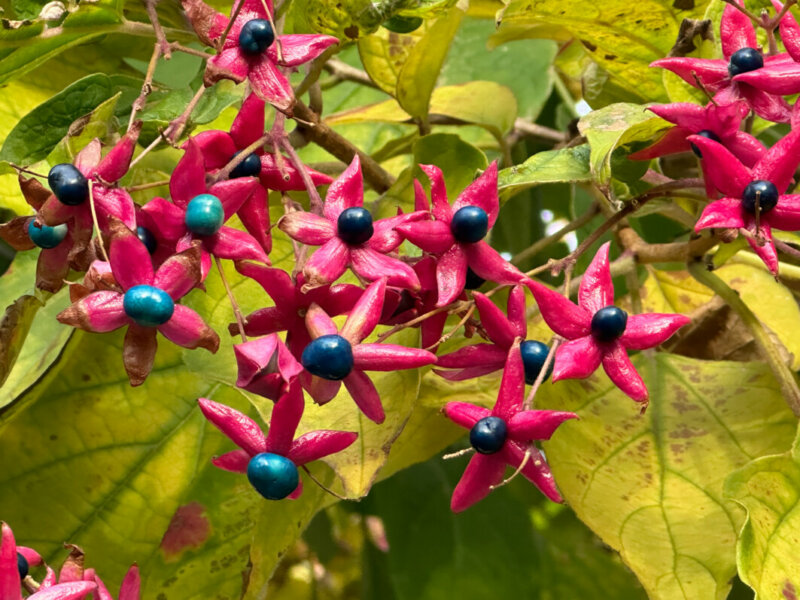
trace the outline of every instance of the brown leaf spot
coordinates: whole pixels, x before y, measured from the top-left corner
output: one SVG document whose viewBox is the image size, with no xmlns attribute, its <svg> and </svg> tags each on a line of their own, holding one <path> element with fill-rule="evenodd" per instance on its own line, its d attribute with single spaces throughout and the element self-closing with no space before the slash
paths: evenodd
<svg viewBox="0 0 800 600">
<path fill-rule="evenodd" d="M 197 502 L 192 502 L 177 509 L 162 539 L 160 547 L 164 553 L 166 560 L 170 562 L 177 560 L 185 550 L 200 548 L 210 536 L 211 530 L 210 523 L 203 513 L 205 509 L 203 505 Z"/>
<path fill-rule="evenodd" d="M 782 592 L 783 595 L 786 600 L 797 600 L 796 589 L 794 585 L 793 585 L 791 581 L 787 580 L 784 585 Z"/>
</svg>

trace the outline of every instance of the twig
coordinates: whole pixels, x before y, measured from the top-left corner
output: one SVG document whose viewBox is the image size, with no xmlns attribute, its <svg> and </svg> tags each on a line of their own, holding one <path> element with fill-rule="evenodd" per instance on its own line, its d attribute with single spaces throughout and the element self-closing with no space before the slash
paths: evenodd
<svg viewBox="0 0 800 600">
<path fill-rule="evenodd" d="M 270 133 L 266 133 L 236 154 L 223 168 L 218 171 L 214 177 L 214 181 L 219 181 L 228 178 L 231 172 L 254 152 L 260 148 L 269 141 Z"/>
<path fill-rule="evenodd" d="M 599 207 L 594 203 L 591 208 L 581 216 L 571 222 L 556 232 L 546 237 L 539 240 L 513 257 L 510 262 L 515 265 L 519 265 L 535 255 L 545 248 L 556 242 L 569 233 L 582 227 L 591 221 L 599 212 Z"/>
<path fill-rule="evenodd" d="M 217 43 L 217 49 L 218 51 L 222 49 L 232 27 L 242 9 L 244 5 L 244 0 L 239 0 L 236 6 L 222 35 Z"/>
<path fill-rule="evenodd" d="M 140 94 L 133 103 L 128 125 L 128 132 L 132 128 L 135 121 L 136 113 L 144 108 L 147 98 L 152 91 L 152 83 L 158 60 L 162 53 L 162 49 L 160 44 L 156 41 L 148 66 Z"/>
<path fill-rule="evenodd" d="M 520 465 L 517 468 L 510 476 L 499 483 L 495 485 L 491 485 L 489 489 L 493 491 L 508 484 L 512 481 L 522 472 L 524 468 L 527 464 L 530 459 L 531 455 L 531 447 L 530 443 L 529 443 Z"/>
<path fill-rule="evenodd" d="M 800 259 L 800 250 L 799 250 L 784 242 L 776 238 L 773 238 L 773 242 L 776 248 L 782 252 L 796 259 Z"/>
<path fill-rule="evenodd" d="M 442 456 L 443 460 L 448 460 L 460 457 L 474 452 L 474 448 L 470 447 Z"/>
<path fill-rule="evenodd" d="M 323 210 L 323 203 L 318 191 L 306 167 L 287 138 L 283 137 L 281 140 L 281 145 L 286 152 L 292 164 L 301 176 L 309 196 L 311 212 L 321 215 Z"/>
<path fill-rule="evenodd" d="M 171 59 L 171 54 L 170 45 L 166 38 L 164 31 L 160 23 L 156 9 L 157 0 L 144 0 L 145 8 L 154 31 L 157 42 L 156 42 L 160 47 L 160 51 L 167 60 Z"/>
<path fill-rule="evenodd" d="M 215 263 L 222 282 L 230 301 L 234 314 L 242 341 L 243 342 L 247 342 L 247 338 L 244 329 L 245 323 L 237 302 L 234 296 L 223 270 L 219 256 L 214 256 Z"/>
<path fill-rule="evenodd" d="M 48 176 L 17 165 L 14 163 L 9 163 L 9 165 L 20 173 L 25 173 L 37 177 L 41 178 L 46 179 Z"/>
<path fill-rule="evenodd" d="M 311 480 L 322 489 L 329 494 L 335 497 L 340 500 L 350 500 L 350 498 L 340 495 L 327 487 L 314 476 L 311 472 L 306 465 L 302 465 L 302 467 Z"/>
<path fill-rule="evenodd" d="M 376 89 L 380 89 L 369 76 L 366 72 L 351 66 L 344 62 L 336 58 L 332 58 L 323 64 L 324 70 L 331 74 L 336 81 L 350 81 L 362 85 Z"/>
<path fill-rule="evenodd" d="M 468 322 L 475 310 L 476 306 L 473 301 L 468 308 L 462 319 L 459 322 L 451 331 L 446 334 L 442 335 L 438 341 L 424 350 L 431 350 L 444 343 L 448 340 L 463 326 Z"/>
<path fill-rule="evenodd" d="M 334 45 L 329 47 L 316 59 L 312 63 L 306 76 L 294 90 L 295 97 L 300 97 L 308 91 L 314 83 L 316 83 L 325 66 L 325 64 L 333 55 L 339 51 L 338 45 Z"/>
<path fill-rule="evenodd" d="M 753 13 L 748 10 L 744 7 L 739 4 L 737 0 L 724 0 L 722 1 L 732 6 L 752 20 L 756 23 L 760 23 L 760 19 Z"/>
<path fill-rule="evenodd" d="M 125 188 L 129 193 L 132 192 L 140 191 L 154 188 L 168 185 L 171 182 L 168 180 L 163 180 L 161 181 L 153 182 L 131 186 Z"/>
<path fill-rule="evenodd" d="M 200 50 L 195 49 L 190 47 L 184 46 L 177 42 L 173 42 L 170 44 L 170 48 L 187 54 L 201 58 L 205 60 L 209 59 L 212 55 Z"/>
<path fill-rule="evenodd" d="M 346 139 L 320 120 L 319 116 L 308 108 L 303 102 L 298 100 L 294 109 L 294 115 L 306 123 L 299 122 L 298 128 L 305 134 L 308 139 L 325 149 L 338 159 L 349 164 L 357 153 L 360 158 L 364 177 L 373 188 L 380 193 L 386 192 L 394 183 L 394 178 L 387 172 L 370 156 L 359 149 Z"/>
<path fill-rule="evenodd" d="M 567 141 L 568 135 L 557 130 L 534 123 L 522 118 L 516 118 L 514 125 L 514 129 L 518 132 L 526 136 L 535 137 L 559 143 Z"/>
<path fill-rule="evenodd" d="M 393 327 L 382 334 L 376 339 L 375 343 L 381 343 L 397 332 L 416 325 L 439 313 L 451 311 L 458 312 L 458 311 L 466 308 L 465 303 L 463 301 L 456 305 L 452 304 L 434 309 L 419 316 L 407 322 L 398 324 Z"/>
</svg>

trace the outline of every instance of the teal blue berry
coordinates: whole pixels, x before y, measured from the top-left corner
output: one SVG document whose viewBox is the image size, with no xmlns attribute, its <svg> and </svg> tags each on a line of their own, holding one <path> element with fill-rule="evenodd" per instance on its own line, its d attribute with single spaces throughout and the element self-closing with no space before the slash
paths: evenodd
<svg viewBox="0 0 800 600">
<path fill-rule="evenodd" d="M 248 464 L 247 475 L 252 486 L 265 498 L 271 500 L 280 500 L 291 494 L 297 487 L 299 483 L 299 476 L 297 468 L 293 462 L 284 456 L 271 453 L 261 453 L 254 456 Z"/>
<path fill-rule="evenodd" d="M 209 194 L 200 194 L 192 199 L 188 204 L 185 215 L 185 223 L 189 231 L 197 235 L 204 236 L 209 236 L 215 234 L 222 226 L 224 222 L 224 210 L 221 201 L 216 196 Z"/>
<path fill-rule="evenodd" d="M 37 246 L 44 249 L 51 249 L 57 247 L 66 237 L 68 230 L 67 224 L 63 224 L 52 227 L 40 223 L 35 219 L 31 219 L 28 225 L 28 234 L 32 242 Z"/>
<path fill-rule="evenodd" d="M 126 315 L 139 325 L 146 327 L 156 327 L 169 321 L 174 312 L 174 303 L 172 299 L 164 290 L 148 285 L 139 285 L 131 288 L 124 294 L 123 307 Z"/>
</svg>

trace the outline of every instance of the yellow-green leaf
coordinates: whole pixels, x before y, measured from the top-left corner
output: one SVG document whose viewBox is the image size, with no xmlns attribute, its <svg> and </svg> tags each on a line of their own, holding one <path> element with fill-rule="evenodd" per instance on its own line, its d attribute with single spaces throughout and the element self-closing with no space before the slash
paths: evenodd
<svg viewBox="0 0 800 600">
<path fill-rule="evenodd" d="M 589 162 L 590 156 L 590 149 L 586 143 L 578 146 L 536 153 L 522 164 L 503 169 L 499 173 L 499 190 L 506 195 L 512 195 L 534 186 L 547 183 L 576 182 L 585 182 L 591 180 L 591 175 Z"/>
<path fill-rule="evenodd" d="M 797 565 L 797 549 L 800 544 L 800 447 L 796 442 L 792 450 L 784 455 L 764 457 L 756 460 L 731 475 L 724 486 L 726 496 L 740 503 L 747 511 L 747 519 L 741 532 L 737 548 L 739 575 L 742 580 L 755 590 L 757 599 L 764 600 L 775 598 L 795 599 L 800 589 L 800 576 Z"/>
<path fill-rule="evenodd" d="M 537 397 L 537 407 L 575 411 L 581 419 L 564 424 L 544 447 L 558 485 L 570 506 L 634 571 L 653 600 L 720 600 L 726 597 L 735 570 L 735 544 L 744 513 L 722 496 L 725 476 L 756 458 L 786 450 L 794 436 L 796 420 L 785 404 L 768 366 L 756 363 L 704 362 L 661 353 L 651 357 L 640 353 L 633 361 L 650 389 L 650 406 L 642 416 L 639 407 L 615 388 L 605 376 L 595 376 L 587 380 L 546 385 Z"/>
</svg>

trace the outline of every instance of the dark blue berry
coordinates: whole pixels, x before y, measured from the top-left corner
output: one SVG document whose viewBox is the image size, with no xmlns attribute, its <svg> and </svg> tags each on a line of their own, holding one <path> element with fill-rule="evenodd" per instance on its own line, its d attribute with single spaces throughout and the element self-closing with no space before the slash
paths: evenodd
<svg viewBox="0 0 800 600">
<path fill-rule="evenodd" d="M 598 341 L 605 342 L 609 342 L 618 338 L 624 333 L 627 323 L 628 316 L 626 312 L 615 306 L 608 306 L 601 309 L 594 314 L 591 323 L 591 332 Z"/>
<path fill-rule="evenodd" d="M 525 372 L 525 380 L 526 384 L 531 385 L 536 381 L 549 353 L 549 347 L 542 342 L 526 340 L 520 344 L 520 350 Z M 553 369 L 553 362 L 552 360 L 543 381 L 549 377 Z"/>
<path fill-rule="evenodd" d="M 341 380 L 351 372 L 354 362 L 351 344 L 344 338 L 336 334 L 322 336 L 310 342 L 303 351 L 301 358 L 302 366 L 312 374 L 328 380 Z"/>
<path fill-rule="evenodd" d="M 66 205 L 74 206 L 79 205 L 88 199 L 89 193 L 89 185 L 87 180 L 84 176 L 73 164 L 66 163 L 56 165 L 49 171 L 48 178 L 48 182 L 50 187 L 57 199 Z"/>
<path fill-rule="evenodd" d="M 498 417 L 490 416 L 480 420 L 474 425 L 470 431 L 470 443 L 476 451 L 482 454 L 492 454 L 497 452 L 502 448 L 507 436 L 507 426 L 504 420 Z"/>
<path fill-rule="evenodd" d="M 29 572 L 29 564 L 26 558 L 22 554 L 18 552 L 17 555 L 17 562 L 18 572 L 21 580 L 25 579 Z"/>
<path fill-rule="evenodd" d="M 123 306 L 126 315 L 139 325 L 146 327 L 155 327 L 167 323 L 174 313 L 174 301 L 164 290 L 148 285 L 138 285 L 129 289 L 124 295 Z"/>
<path fill-rule="evenodd" d="M 471 290 L 475 290 L 479 288 L 484 284 L 486 280 L 477 275 L 472 269 L 468 267 L 466 275 L 465 288 Z"/>
<path fill-rule="evenodd" d="M 253 19 L 244 24 L 239 35 L 239 48 L 246 54 L 254 55 L 263 53 L 274 42 L 275 38 L 273 29 L 269 21 L 265 19 Z"/>
<path fill-rule="evenodd" d="M 361 207 L 351 207 L 341 212 L 337 221 L 337 232 L 340 239 L 349 244 L 355 245 L 363 244 L 371 238 L 374 232 L 372 215 L 367 210 Z"/>
<path fill-rule="evenodd" d="M 729 60 L 728 70 L 731 77 L 744 73 L 756 70 L 762 68 L 764 65 L 763 55 L 757 49 L 745 47 L 733 53 Z"/>
<path fill-rule="evenodd" d="M 697 135 L 717 142 L 721 142 L 720 138 L 710 130 L 702 130 L 695 135 Z M 702 154 L 698 147 L 692 142 L 690 145 L 693 152 L 698 158 L 702 158 Z"/>
<path fill-rule="evenodd" d="M 753 215 L 756 211 L 757 202 L 762 214 L 769 212 L 777 205 L 779 198 L 779 193 L 777 188 L 772 182 L 764 180 L 755 180 L 748 184 L 745 189 L 742 196 L 742 207 Z"/>
<path fill-rule="evenodd" d="M 136 232 L 139 239 L 145 246 L 150 254 L 152 254 L 156 251 L 157 245 L 157 241 L 155 237 L 151 231 L 142 226 L 138 226 Z"/>
<path fill-rule="evenodd" d="M 32 242 L 37 246 L 44 249 L 52 249 L 59 245 L 64 239 L 68 232 L 68 228 L 66 224 L 58 225 L 54 227 L 50 227 L 37 222 L 36 219 L 31 219 L 28 225 L 28 234 Z"/>
<path fill-rule="evenodd" d="M 245 177 L 254 177 L 259 175 L 261 171 L 261 164 L 260 157 L 254 153 L 251 153 L 231 171 L 230 176 L 231 179 Z M 240 153 L 238 152 L 233 156 L 235 157 Z"/>
<path fill-rule="evenodd" d="M 247 476 L 252 486 L 265 498 L 271 500 L 280 500 L 290 495 L 297 487 L 299 483 L 299 476 L 297 467 L 292 461 L 283 456 L 271 453 L 261 453 L 254 456 L 249 462 L 247 470 Z"/>
<path fill-rule="evenodd" d="M 458 210 L 453 217 L 451 223 L 451 232 L 457 241 L 463 243 L 474 243 L 483 239 L 486 235 L 488 231 L 488 215 L 483 209 L 473 206 L 467 206 Z"/>
<path fill-rule="evenodd" d="M 215 234 L 222 226 L 225 220 L 224 211 L 221 201 L 215 196 L 210 194 L 200 194 L 192 199 L 188 204 L 185 215 L 185 223 L 187 227 L 192 233 L 202 236 L 207 236 Z"/>
</svg>

